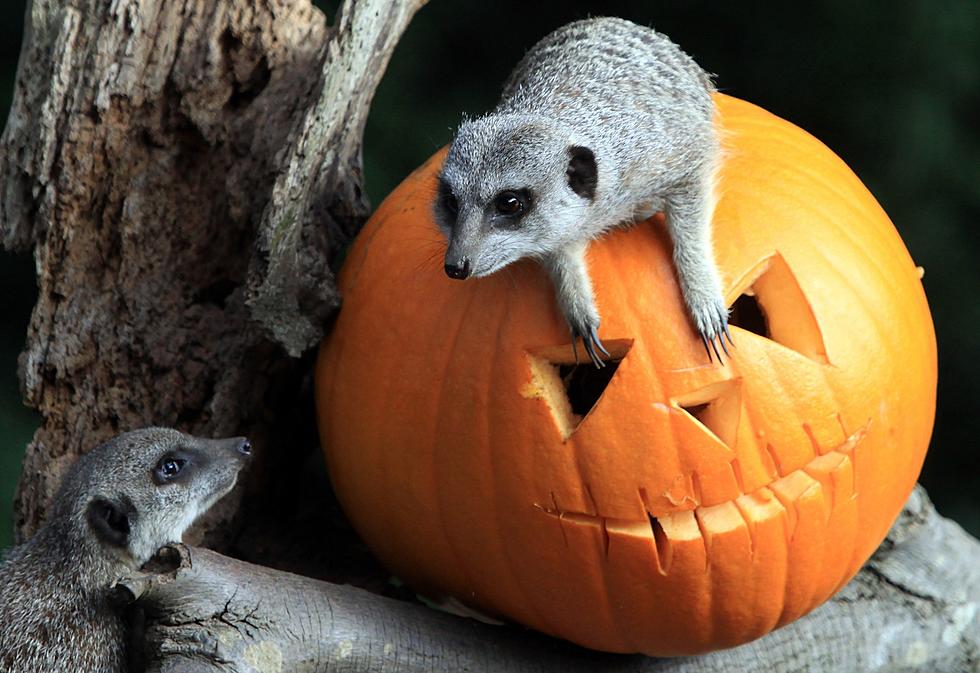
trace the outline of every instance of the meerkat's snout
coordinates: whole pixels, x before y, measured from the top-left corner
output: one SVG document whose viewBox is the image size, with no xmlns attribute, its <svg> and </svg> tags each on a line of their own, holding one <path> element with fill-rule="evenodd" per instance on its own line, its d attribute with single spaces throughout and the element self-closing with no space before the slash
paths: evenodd
<svg viewBox="0 0 980 673">
<path fill-rule="evenodd" d="M 448 234 L 448 240 L 444 258 L 444 269 L 447 276 L 452 279 L 463 280 L 468 278 L 478 271 L 477 264 L 480 260 L 480 237 L 477 231 L 480 224 L 464 221 L 457 224 L 454 231 Z"/>
<path fill-rule="evenodd" d="M 444 268 L 447 275 L 451 278 L 460 280 L 465 279 L 470 275 L 471 269 L 471 264 L 469 258 L 463 257 L 452 261 L 447 257 Z"/>
<path fill-rule="evenodd" d="M 202 440 L 205 445 L 210 445 L 209 451 L 216 451 L 219 455 L 223 453 L 228 456 L 229 452 L 233 458 L 244 465 L 251 458 L 253 446 L 250 440 L 246 437 L 238 436 L 239 437 L 222 438 L 218 439 Z"/>
<path fill-rule="evenodd" d="M 238 453 L 244 456 L 251 456 L 252 446 L 251 441 L 246 438 L 242 437 L 243 438 L 236 438 L 236 449 Z"/>
</svg>

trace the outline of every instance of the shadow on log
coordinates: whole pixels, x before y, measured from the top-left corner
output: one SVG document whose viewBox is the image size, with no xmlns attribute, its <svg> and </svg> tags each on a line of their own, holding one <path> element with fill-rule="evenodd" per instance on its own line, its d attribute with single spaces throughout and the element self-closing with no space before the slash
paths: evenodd
<svg viewBox="0 0 980 673">
<path fill-rule="evenodd" d="M 664 660 L 592 652 L 511 626 L 494 626 L 430 610 L 423 606 L 385 598 L 351 587 L 331 584 L 230 559 L 208 550 L 178 546 L 164 548 L 145 574 L 120 580 L 115 591 L 144 607 L 147 621 L 142 644 L 149 672 L 218 671 L 228 672 L 289 671 L 294 673 L 397 671 L 408 673 L 470 671 L 600 673 L 746 673 L 763 670 L 779 673 L 893 673 L 909 671 L 964 673 L 977 670 L 980 652 L 980 544 L 954 523 L 937 515 L 923 489 L 917 487 L 879 551 L 837 596 L 807 616 L 750 644 L 702 656 Z"/>
</svg>

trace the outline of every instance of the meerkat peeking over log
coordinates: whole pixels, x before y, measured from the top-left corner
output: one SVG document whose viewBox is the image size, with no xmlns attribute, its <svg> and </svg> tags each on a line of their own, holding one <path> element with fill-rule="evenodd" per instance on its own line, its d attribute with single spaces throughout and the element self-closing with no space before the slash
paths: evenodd
<svg viewBox="0 0 980 673">
<path fill-rule="evenodd" d="M 596 18 L 571 23 L 550 34 L 530 49 L 510 76 L 498 106 L 486 116 L 464 122 L 457 131 L 440 174 L 435 209 L 436 221 L 448 240 L 444 271 L 453 279 L 486 276 L 524 257 L 538 258 L 546 268 L 554 284 L 559 305 L 570 326 L 574 344 L 579 337 L 596 367 L 604 364 L 597 351 L 608 355 L 598 336 L 600 320 L 584 255 L 589 242 L 612 228 L 648 218 L 662 210 L 674 245 L 673 256 L 683 298 L 707 351 L 721 358 L 718 345 L 727 353 L 726 337 L 731 344 L 726 308 L 711 246 L 711 223 L 715 202 L 713 187 L 721 149 L 714 124 L 713 84 L 709 75 L 664 35 L 620 18 Z"/>
<path fill-rule="evenodd" d="M 0 670 L 4 673 L 58 672 L 115 673 L 126 669 L 126 639 L 124 618 L 110 599 L 110 584 L 120 577 L 135 572 L 166 543 L 178 542 L 193 521 L 233 488 L 251 452 L 251 444 L 243 437 L 215 440 L 192 437 L 172 429 L 149 428 L 120 435 L 81 457 L 67 472 L 51 507 L 47 523 L 27 542 L 13 549 L 0 565 Z"/>
</svg>

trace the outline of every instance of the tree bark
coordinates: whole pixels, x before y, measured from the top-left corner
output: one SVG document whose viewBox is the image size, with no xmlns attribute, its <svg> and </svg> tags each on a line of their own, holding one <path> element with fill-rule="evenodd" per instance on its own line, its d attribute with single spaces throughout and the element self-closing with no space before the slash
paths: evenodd
<svg viewBox="0 0 980 673">
<path fill-rule="evenodd" d="M 34 0 L 29 4 L 12 108 L 0 144 L 0 240 L 11 250 L 34 250 L 40 292 L 19 366 L 26 403 L 41 412 L 41 424 L 28 448 L 15 505 L 17 534 L 21 540 L 35 532 L 66 467 L 79 453 L 122 430 L 151 424 L 172 425 L 199 435 L 249 434 L 258 451 L 251 492 L 269 491 L 269 482 L 289 483 L 311 445 L 308 363 L 282 357 L 281 346 L 295 357 L 315 343 L 339 301 L 329 264 L 369 212 L 361 187 L 361 136 L 371 98 L 400 34 L 424 0 L 346 0 L 334 27 L 306 0 Z M 241 507 L 240 494 L 223 502 L 192 534 L 192 540 L 226 547 L 232 543 L 228 519 Z"/>
<path fill-rule="evenodd" d="M 325 322 L 338 304 L 330 266 L 339 248 L 338 243 L 351 240 L 371 211 L 363 192 L 361 152 L 362 137 L 370 104 L 389 57 L 412 16 L 426 0 L 391 3 L 387 0 L 361 0 L 345 4 L 335 38 L 329 43 L 329 67 L 323 74 L 320 91 L 301 125 L 297 126 L 287 139 L 283 170 L 276 179 L 262 220 L 250 275 L 249 303 L 253 316 L 292 357 L 297 357 L 319 343 Z"/>
<path fill-rule="evenodd" d="M 762 669 L 780 673 L 893 673 L 913 671 L 960 673 L 979 670 L 980 662 L 980 544 L 954 523 L 938 516 L 922 489 L 916 489 L 877 554 L 838 595 L 806 617 L 745 646 L 697 657 L 662 660 L 595 653 L 511 627 L 487 625 L 365 592 L 247 564 L 201 549 L 169 549 L 169 560 L 156 565 L 145 574 L 123 579 L 116 587 L 122 596 L 140 598 L 148 616 L 144 645 L 149 672 L 205 671 L 324 673 L 328 671 L 375 672 L 494 671 L 502 673 L 553 671 L 592 673 L 753 673 Z"/>
</svg>

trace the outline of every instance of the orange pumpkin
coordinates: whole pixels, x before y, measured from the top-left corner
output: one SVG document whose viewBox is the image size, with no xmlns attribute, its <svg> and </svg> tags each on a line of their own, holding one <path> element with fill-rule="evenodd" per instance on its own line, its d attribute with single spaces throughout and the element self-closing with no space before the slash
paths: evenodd
<svg viewBox="0 0 980 673">
<path fill-rule="evenodd" d="M 542 268 L 524 261 L 490 277 L 462 282 L 446 278 L 441 260 L 445 245 L 430 216 L 439 154 L 406 179 L 378 209 L 353 246 L 340 279 L 345 304 L 317 362 L 317 401 L 322 440 L 336 492 L 359 533 L 392 571 L 423 593 L 446 596 L 592 648 L 657 655 L 689 654 L 741 644 L 806 614 L 845 584 L 879 544 L 917 479 L 933 425 L 937 369 L 934 331 L 917 270 L 886 214 L 843 162 L 809 134 L 749 103 L 718 95 L 717 102 L 726 148 L 713 234 L 732 314 L 735 350 L 723 366 L 709 360 L 684 311 L 662 223 L 656 219 L 593 242 L 587 257 L 603 322 L 599 334 L 618 362 L 605 378 L 584 366 L 575 369 L 569 334 Z"/>
</svg>

